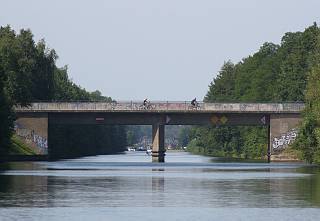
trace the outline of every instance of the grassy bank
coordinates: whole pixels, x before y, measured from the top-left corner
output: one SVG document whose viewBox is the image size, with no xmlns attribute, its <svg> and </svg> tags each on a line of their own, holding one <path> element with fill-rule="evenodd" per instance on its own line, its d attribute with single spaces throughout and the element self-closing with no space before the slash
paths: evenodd
<svg viewBox="0 0 320 221">
<path fill-rule="evenodd" d="M 18 136 L 14 135 L 13 135 L 11 139 L 11 143 L 12 143 L 8 154 L 11 155 L 36 155 L 35 151 L 30 147 L 24 143 L 22 141 Z"/>
<path fill-rule="evenodd" d="M 303 156 L 302 151 L 296 149 L 290 148 L 288 148 L 278 153 L 271 155 L 271 161 L 275 161 L 273 162 L 280 161 L 288 161 L 286 162 L 293 161 L 303 161 Z"/>
<path fill-rule="evenodd" d="M 216 157 L 232 159 L 255 161 L 256 160 L 267 160 L 267 155 L 264 155 L 260 157 L 256 157 L 254 158 L 243 155 L 245 154 L 226 153 L 222 151 L 206 151 L 202 148 L 200 147 L 196 147 L 192 146 L 194 147 L 188 147 L 186 151 L 194 154 L 212 157 Z M 288 148 L 280 152 L 276 153 L 274 153 L 271 157 L 271 161 L 277 162 L 278 161 L 288 162 L 293 161 L 302 161 L 302 152 L 298 150 L 292 148 Z"/>
</svg>

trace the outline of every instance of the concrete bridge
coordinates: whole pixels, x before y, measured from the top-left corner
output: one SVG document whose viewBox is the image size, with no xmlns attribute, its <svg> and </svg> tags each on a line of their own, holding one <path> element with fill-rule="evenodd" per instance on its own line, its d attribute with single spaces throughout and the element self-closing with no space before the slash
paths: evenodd
<svg viewBox="0 0 320 221">
<path fill-rule="evenodd" d="M 62 124 L 99 124 L 132 125 L 152 125 L 152 162 L 164 162 L 165 154 L 164 139 L 165 129 L 164 125 L 207 125 L 220 126 L 243 125 L 255 125 L 266 126 L 268 129 L 268 159 L 270 162 L 270 156 L 273 152 L 286 147 L 294 140 L 297 134 L 297 127 L 301 119 L 301 112 L 304 108 L 304 103 L 200 103 L 195 107 L 188 102 L 152 102 L 144 106 L 141 102 L 129 102 L 49 102 L 33 103 L 28 107 L 16 107 L 17 118 L 15 128 L 18 135 L 27 139 L 46 153 L 51 148 L 55 148 L 50 146 L 50 126 Z"/>
</svg>

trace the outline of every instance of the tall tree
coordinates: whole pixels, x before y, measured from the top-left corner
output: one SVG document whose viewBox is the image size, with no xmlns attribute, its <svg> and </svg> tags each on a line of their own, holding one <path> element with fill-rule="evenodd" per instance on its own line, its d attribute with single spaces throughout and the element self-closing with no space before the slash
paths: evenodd
<svg viewBox="0 0 320 221">
<path fill-rule="evenodd" d="M 269 42 L 262 45 L 258 52 L 245 58 L 236 64 L 230 62 L 226 62 L 217 76 L 211 83 L 204 101 L 209 102 L 227 102 L 231 101 L 236 102 L 299 102 L 305 100 L 305 91 L 308 80 L 308 93 L 314 88 L 317 81 L 316 74 L 318 72 L 315 66 L 320 63 L 316 58 L 320 51 L 320 46 L 319 42 L 320 34 L 320 30 L 316 23 L 301 32 L 287 33 L 283 36 L 280 46 Z M 267 142 L 267 129 L 259 127 L 212 128 L 197 128 L 191 137 L 191 141 L 189 145 L 190 150 L 200 150 L 200 152 L 214 153 L 220 155 L 230 155 L 231 151 L 235 155 L 240 155 L 243 157 L 256 158 L 266 154 Z M 302 140 L 306 142 L 305 149 L 315 148 L 315 143 L 317 140 L 316 120 L 318 118 L 315 107 L 311 111 L 307 111 L 308 115 L 301 133 L 306 135 Z M 314 97 L 310 98 L 306 98 L 308 102 L 314 105 L 317 101 Z M 304 151 L 309 154 L 306 158 L 310 158 L 316 150 Z M 309 79 L 307 77 L 311 69 Z M 309 134 L 313 136 L 307 136 Z"/>
<path fill-rule="evenodd" d="M 8 26 L 4 27 L 0 27 L 0 123 L 0 152 L 5 152 L 4 149 L 10 146 L 10 138 L 13 131 L 13 127 L 14 115 L 12 111 L 14 105 L 27 105 L 33 101 L 44 101 L 53 100 L 58 101 L 87 100 L 95 100 L 111 102 L 112 98 L 103 96 L 98 90 L 91 93 L 76 84 L 68 78 L 67 67 L 59 68 L 56 65 L 57 54 L 54 50 L 47 47 L 44 39 L 35 44 L 31 30 L 22 30 L 17 34 Z M 110 127 L 105 126 L 105 128 L 96 130 L 99 136 L 104 143 L 110 142 L 110 145 L 101 147 L 103 149 L 112 149 L 116 151 L 122 150 L 126 143 L 124 127 Z M 92 144 L 95 142 L 95 135 L 94 130 L 90 127 L 73 127 L 74 131 L 70 131 L 69 135 L 79 136 L 68 140 L 68 142 L 73 141 L 75 145 Z M 102 151 L 94 148 L 84 148 L 82 146 L 77 154 L 95 154 Z M 110 134 L 105 133 L 107 130 Z"/>
<path fill-rule="evenodd" d="M 7 95 L 5 90 L 4 89 L 4 85 L 6 81 L 5 77 L 6 77 L 2 68 L 0 64 L 0 123 L 0 154 L 7 153 L 10 143 L 10 139 L 12 134 L 13 128 L 13 122 L 14 118 L 13 113 L 10 102 Z"/>
<path fill-rule="evenodd" d="M 315 60 L 319 60 L 318 61 L 311 70 L 308 75 L 307 87 L 305 96 L 306 98 L 306 107 L 303 114 L 304 118 L 301 126 L 299 132 L 298 138 L 294 145 L 298 149 L 302 151 L 304 159 L 306 159 L 310 163 L 316 162 L 314 163 L 320 164 L 320 52 Z M 320 46 L 320 36 L 318 40 Z"/>
<path fill-rule="evenodd" d="M 234 95 L 235 85 L 235 68 L 234 64 L 230 61 L 226 62 L 225 62 L 221 69 L 221 70 L 216 78 L 210 83 L 208 92 L 207 93 L 204 99 L 205 102 L 226 101 L 234 101 L 235 99 Z"/>
</svg>

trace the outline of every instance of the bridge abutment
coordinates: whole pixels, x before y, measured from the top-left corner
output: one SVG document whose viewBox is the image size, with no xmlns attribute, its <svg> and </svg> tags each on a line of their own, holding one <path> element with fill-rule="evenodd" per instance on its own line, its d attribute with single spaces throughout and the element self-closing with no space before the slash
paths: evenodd
<svg viewBox="0 0 320 221">
<path fill-rule="evenodd" d="M 276 153 L 286 148 L 291 144 L 292 144 L 296 137 L 298 132 L 298 127 L 302 119 L 300 114 L 271 114 L 270 117 L 269 141 L 269 150 L 271 155 Z"/>
<path fill-rule="evenodd" d="M 45 155 L 48 154 L 48 114 L 46 113 L 40 113 L 42 114 L 36 113 L 38 114 L 28 114 L 23 116 L 19 116 L 15 122 L 15 134 L 26 144 L 32 147 L 33 149 L 36 153 Z"/>
<path fill-rule="evenodd" d="M 164 138 L 164 130 L 165 126 L 162 124 L 153 124 L 152 127 L 152 162 L 164 162 L 165 160 L 165 155 Z"/>
</svg>

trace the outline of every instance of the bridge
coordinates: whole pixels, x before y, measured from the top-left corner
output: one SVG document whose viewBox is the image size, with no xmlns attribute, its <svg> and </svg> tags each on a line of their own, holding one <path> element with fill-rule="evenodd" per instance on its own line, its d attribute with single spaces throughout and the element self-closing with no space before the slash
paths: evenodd
<svg viewBox="0 0 320 221">
<path fill-rule="evenodd" d="M 266 126 L 268 129 L 268 160 L 270 163 L 270 156 L 273 152 L 286 147 L 295 139 L 297 132 L 297 127 L 301 120 L 301 112 L 304 108 L 304 103 L 200 103 L 194 107 L 188 102 L 153 102 L 143 105 L 142 102 L 131 102 L 44 102 L 32 103 L 27 107 L 16 106 L 15 110 L 17 117 L 15 128 L 18 135 L 27 139 L 46 152 L 50 152 L 50 148 L 55 148 L 50 146 L 50 128 L 52 125 L 67 124 L 91 124 L 96 125 L 100 124 L 121 125 L 152 125 L 152 162 L 164 162 L 165 158 L 164 136 L 165 132 L 165 125 L 209 125 L 218 126 L 245 125 L 249 126 L 254 125 Z"/>
</svg>

